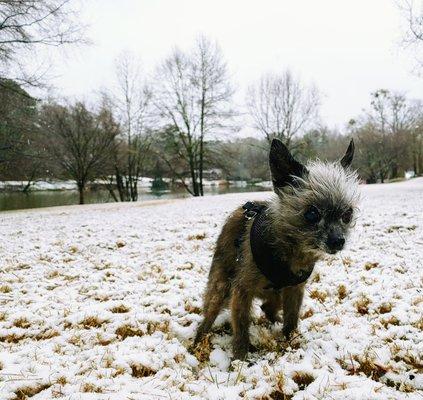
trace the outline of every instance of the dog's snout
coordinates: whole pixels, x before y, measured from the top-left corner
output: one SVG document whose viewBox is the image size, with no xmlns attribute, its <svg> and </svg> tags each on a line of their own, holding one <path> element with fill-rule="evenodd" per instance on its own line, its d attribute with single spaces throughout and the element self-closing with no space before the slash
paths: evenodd
<svg viewBox="0 0 423 400">
<path fill-rule="evenodd" d="M 345 242 L 345 238 L 341 235 L 333 234 L 334 235 L 329 235 L 327 242 L 327 245 L 330 250 L 336 251 L 341 250 L 344 246 Z"/>
</svg>

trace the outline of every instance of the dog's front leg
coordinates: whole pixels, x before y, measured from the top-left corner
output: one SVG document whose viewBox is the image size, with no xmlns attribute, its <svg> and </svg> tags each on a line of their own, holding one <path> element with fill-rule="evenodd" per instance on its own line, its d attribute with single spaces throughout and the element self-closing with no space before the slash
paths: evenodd
<svg viewBox="0 0 423 400">
<path fill-rule="evenodd" d="M 282 292 L 283 314 L 283 333 L 286 338 L 288 338 L 292 332 L 298 327 L 299 314 L 304 294 L 304 288 L 305 284 L 301 284 L 296 286 L 284 288 Z"/>
<path fill-rule="evenodd" d="M 231 300 L 231 312 L 233 336 L 233 358 L 235 359 L 244 360 L 248 352 L 250 342 L 249 339 L 250 312 L 252 301 L 252 296 L 250 292 L 240 287 L 234 287 L 232 291 Z"/>
</svg>

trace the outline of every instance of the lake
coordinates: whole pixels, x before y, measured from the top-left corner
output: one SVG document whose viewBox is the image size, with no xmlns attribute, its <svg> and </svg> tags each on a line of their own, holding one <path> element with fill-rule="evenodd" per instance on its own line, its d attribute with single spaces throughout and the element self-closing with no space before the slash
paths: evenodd
<svg viewBox="0 0 423 400">
<path fill-rule="evenodd" d="M 46 207 L 78 204 L 78 192 L 73 190 L 64 190 L 62 191 L 34 191 L 27 194 L 20 192 L 0 192 L 0 211 L 24 209 Z M 139 201 L 191 197 L 185 190 L 159 191 L 146 191 L 139 192 Z M 228 193 L 247 192 L 260 191 L 269 190 L 262 187 L 250 185 L 245 187 L 225 186 L 221 186 L 205 187 L 205 195 L 216 195 Z M 114 201 L 107 190 L 87 190 L 85 197 L 86 204 L 112 202 Z"/>
</svg>

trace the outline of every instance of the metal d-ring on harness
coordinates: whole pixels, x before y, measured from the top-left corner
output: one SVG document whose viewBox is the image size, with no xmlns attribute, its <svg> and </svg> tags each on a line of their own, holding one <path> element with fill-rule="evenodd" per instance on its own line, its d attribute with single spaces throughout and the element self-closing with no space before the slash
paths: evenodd
<svg viewBox="0 0 423 400">
<path fill-rule="evenodd" d="M 250 245 L 254 261 L 260 271 L 271 283 L 270 287 L 277 290 L 290 286 L 295 286 L 306 281 L 311 274 L 312 270 L 302 272 L 298 275 L 293 273 L 288 262 L 280 257 L 272 245 L 269 236 L 269 224 L 267 210 L 267 205 L 248 202 L 243 205 L 245 219 L 248 220 L 254 219 L 250 233 Z M 244 229 L 235 241 L 235 246 L 237 249 L 237 262 L 241 261 L 241 249 L 242 241 L 245 235 L 245 222 Z"/>
</svg>

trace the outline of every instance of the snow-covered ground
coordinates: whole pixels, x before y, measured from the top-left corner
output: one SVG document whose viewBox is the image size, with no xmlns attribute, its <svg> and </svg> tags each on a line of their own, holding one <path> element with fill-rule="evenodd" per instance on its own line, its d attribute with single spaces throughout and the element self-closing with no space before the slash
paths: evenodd
<svg viewBox="0 0 423 400">
<path fill-rule="evenodd" d="M 235 194 L 193 199 L 130 204 L 110 204 L 62 207 L 0 214 L 0 399 L 45 399 L 58 398 L 81 399 L 236 399 L 360 399 L 422 399 L 422 337 L 423 178 L 406 182 L 362 187 L 361 215 L 347 251 L 318 264 L 306 296 L 299 335 L 288 343 L 281 339 L 281 325 L 270 326 L 264 319 L 255 303 L 251 338 L 258 351 L 251 354 L 251 363 L 230 363 L 231 351 L 227 311 L 219 317 L 208 341 L 194 355 L 188 350 L 200 319 L 201 299 L 216 237 L 225 218 L 234 207 L 249 199 L 262 199 L 270 196 L 270 192 Z"/>
</svg>

